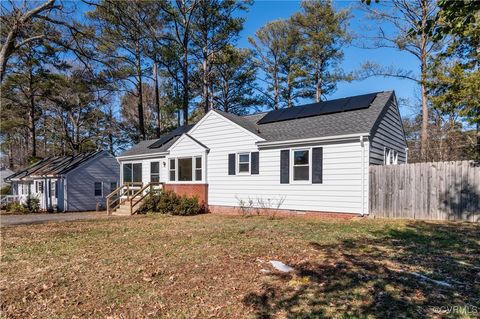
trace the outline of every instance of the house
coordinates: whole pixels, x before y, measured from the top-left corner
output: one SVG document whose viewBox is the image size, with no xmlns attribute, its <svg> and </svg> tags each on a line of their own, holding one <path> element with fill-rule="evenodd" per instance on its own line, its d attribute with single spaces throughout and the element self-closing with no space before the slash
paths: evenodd
<svg viewBox="0 0 480 319">
<path fill-rule="evenodd" d="M 1 167 L 0 168 L 0 189 L 1 189 L 11 184 L 5 180 L 6 178 L 14 173 L 13 171 L 3 166 Z"/>
<path fill-rule="evenodd" d="M 8 177 L 7 180 L 11 182 L 13 194 L 18 196 L 20 202 L 24 204 L 29 196 L 39 198 L 41 210 L 76 211 L 94 210 L 105 207 L 105 197 L 117 187 L 119 182 L 119 164 L 113 156 L 105 151 L 97 151 L 71 156 L 58 156 L 46 158 Z"/>
<path fill-rule="evenodd" d="M 250 115 L 242 116 L 211 110 L 197 124 L 179 128 L 155 140 L 142 141 L 117 157 L 121 165 L 120 178 L 122 182 L 134 182 L 146 185 L 151 182 L 162 182 L 164 188 L 181 194 L 194 195 L 207 204 L 212 212 L 234 213 L 243 202 L 264 208 L 296 213 L 323 212 L 345 214 L 368 214 L 369 165 L 387 165 L 407 163 L 407 152 L 405 136 L 396 98 L 394 92 L 378 92 Z"/>
</svg>

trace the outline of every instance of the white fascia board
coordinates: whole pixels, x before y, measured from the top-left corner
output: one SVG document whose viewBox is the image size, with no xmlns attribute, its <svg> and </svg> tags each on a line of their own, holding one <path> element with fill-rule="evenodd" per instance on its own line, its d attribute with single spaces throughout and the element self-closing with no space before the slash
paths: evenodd
<svg viewBox="0 0 480 319">
<path fill-rule="evenodd" d="M 136 155 L 122 156 L 116 157 L 117 161 L 137 160 L 153 158 L 160 157 L 164 157 L 170 153 L 168 152 L 158 152 L 160 153 L 141 154 Z"/>
<path fill-rule="evenodd" d="M 319 137 L 303 139 L 287 140 L 269 142 L 267 141 L 261 141 L 256 143 L 259 148 L 266 147 L 284 146 L 297 145 L 308 144 L 318 142 L 344 141 L 345 140 L 355 139 L 361 136 L 368 137 L 370 133 L 355 133 L 357 134 L 337 135 L 335 136 Z"/>
</svg>

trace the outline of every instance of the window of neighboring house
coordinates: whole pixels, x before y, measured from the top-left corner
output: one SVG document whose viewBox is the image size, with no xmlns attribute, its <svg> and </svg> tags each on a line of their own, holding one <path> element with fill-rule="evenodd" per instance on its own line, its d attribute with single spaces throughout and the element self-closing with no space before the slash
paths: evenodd
<svg viewBox="0 0 480 319">
<path fill-rule="evenodd" d="M 124 183 L 137 182 L 142 182 L 142 163 L 126 163 L 128 164 L 123 164 L 123 181 Z"/>
<path fill-rule="evenodd" d="M 238 172 L 241 173 L 250 173 L 250 153 L 242 153 L 238 154 Z"/>
<path fill-rule="evenodd" d="M 43 193 L 44 186 L 43 181 L 39 181 L 41 182 L 38 182 L 38 192 Z"/>
<path fill-rule="evenodd" d="M 201 181 L 202 179 L 202 158 L 200 157 L 196 157 L 195 160 L 195 180 L 197 181 Z"/>
<path fill-rule="evenodd" d="M 102 182 L 94 182 L 94 196 L 97 197 L 102 197 Z"/>
<path fill-rule="evenodd" d="M 160 163 L 158 162 L 151 162 L 150 165 L 150 181 L 153 182 L 159 182 L 159 175 Z"/>
<path fill-rule="evenodd" d="M 176 163 L 175 159 L 170 159 L 169 162 L 169 180 L 171 181 L 175 181 L 176 179 Z"/>
<path fill-rule="evenodd" d="M 398 152 L 394 150 L 387 148 L 385 148 L 384 151 L 384 161 L 385 165 L 397 165 L 398 163 Z"/>
<path fill-rule="evenodd" d="M 178 158 L 178 181 L 192 181 L 192 175 L 193 177 L 192 170 L 192 159 L 191 157 L 189 158 Z"/>
<path fill-rule="evenodd" d="M 293 180 L 296 181 L 309 181 L 310 179 L 310 167 L 309 162 L 310 164 L 309 155 L 310 151 L 308 149 L 306 150 L 294 150 L 293 153 Z"/>
<path fill-rule="evenodd" d="M 110 193 L 112 193 L 117 187 L 117 182 L 110 182 Z"/>
<path fill-rule="evenodd" d="M 50 190 L 49 197 L 55 196 L 53 197 L 57 198 L 56 185 L 56 181 L 50 181 Z"/>
</svg>

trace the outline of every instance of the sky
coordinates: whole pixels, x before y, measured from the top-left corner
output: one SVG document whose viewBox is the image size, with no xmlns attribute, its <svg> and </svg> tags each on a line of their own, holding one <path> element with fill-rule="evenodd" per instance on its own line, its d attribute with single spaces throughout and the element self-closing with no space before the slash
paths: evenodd
<svg viewBox="0 0 480 319">
<path fill-rule="evenodd" d="M 268 22 L 277 19 L 288 18 L 294 13 L 300 10 L 300 1 L 284 0 L 269 1 L 263 0 L 257 0 L 244 15 L 246 21 L 237 46 L 249 48 L 248 37 L 254 35 L 256 31 Z M 365 80 L 339 83 L 335 93 L 327 97 L 327 99 L 333 99 L 348 96 L 380 91 L 388 91 L 395 90 L 398 99 L 408 99 L 412 102 L 416 101 L 418 88 L 416 84 L 411 81 L 392 78 L 374 77 Z M 362 49 L 351 45 L 344 50 L 344 59 L 341 66 L 346 73 L 360 68 L 363 63 L 368 60 L 383 65 L 392 65 L 414 71 L 418 69 L 419 65 L 413 56 L 408 53 L 393 49 L 389 49 L 385 48 L 372 50 Z M 362 27 L 367 22 L 363 16 L 361 11 L 357 9 L 353 9 L 350 24 L 350 29 L 356 33 L 361 33 Z M 360 0 L 355 1 L 333 1 L 335 7 L 339 9 L 351 7 L 360 3 Z M 402 116 L 410 116 L 416 111 L 410 107 L 401 105 L 400 109 Z M 388 31 L 392 29 L 389 25 L 383 26 Z"/>
</svg>

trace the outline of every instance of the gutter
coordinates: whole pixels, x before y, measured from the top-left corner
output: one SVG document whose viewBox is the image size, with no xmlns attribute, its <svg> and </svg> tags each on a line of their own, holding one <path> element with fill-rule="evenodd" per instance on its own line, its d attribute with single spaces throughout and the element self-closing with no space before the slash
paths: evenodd
<svg viewBox="0 0 480 319">
<path fill-rule="evenodd" d="M 116 157 L 117 161 L 132 160 L 139 159 L 154 158 L 160 156 L 165 156 L 169 154 L 169 152 L 162 152 L 158 153 L 153 153 L 143 154 L 124 156 L 120 156 Z"/>
<path fill-rule="evenodd" d="M 267 142 L 269 141 L 263 142 L 265 141 L 256 142 L 256 144 L 259 148 L 262 147 L 267 147 L 284 146 L 286 145 L 291 146 L 301 144 L 313 143 L 320 142 L 339 141 L 350 140 L 356 138 L 362 137 L 367 137 L 371 134 L 367 133 L 356 133 L 358 134 L 336 135 L 334 136 L 320 137 L 301 139 L 287 140 L 277 141 Z"/>
</svg>

